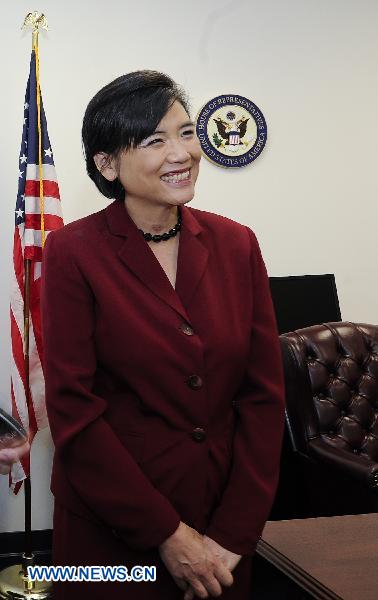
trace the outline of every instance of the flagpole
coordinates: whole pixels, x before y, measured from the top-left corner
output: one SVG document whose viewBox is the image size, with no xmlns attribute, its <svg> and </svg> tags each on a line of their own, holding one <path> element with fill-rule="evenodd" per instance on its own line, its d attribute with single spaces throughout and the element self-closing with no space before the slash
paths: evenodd
<svg viewBox="0 0 378 600">
<path fill-rule="evenodd" d="M 38 133 L 38 157 L 40 188 L 40 196 L 42 243 L 42 248 L 45 240 L 44 223 L 44 197 L 43 182 L 42 159 L 42 146 L 40 98 L 39 65 L 39 29 L 42 27 L 47 29 L 47 21 L 45 16 L 37 12 L 27 14 L 22 28 L 32 27 L 32 49 L 36 56 L 36 81 Z M 26 258 L 24 261 L 24 270 L 25 274 L 24 287 L 24 346 L 25 368 L 25 383 L 27 404 L 30 408 L 32 401 L 30 394 L 30 371 L 29 348 L 30 316 L 30 283 L 32 263 L 31 259 Z M 29 473 L 24 482 L 25 518 L 25 548 L 23 556 L 23 565 L 24 577 L 27 577 L 27 566 L 34 563 L 34 558 L 32 544 L 32 518 L 31 495 L 31 468 L 29 468 Z"/>
<path fill-rule="evenodd" d="M 25 368 L 25 384 L 28 407 L 30 402 L 30 391 L 29 346 L 30 316 L 30 283 L 31 259 L 25 259 L 25 270 L 24 293 L 25 300 L 24 307 L 24 346 Z M 25 530 L 23 562 L 23 566 L 24 576 L 27 577 L 27 563 L 30 564 L 30 561 L 34 560 L 32 545 L 32 531 L 31 522 L 32 518 L 31 505 L 31 478 L 29 474 L 24 481 L 24 493 L 25 515 Z"/>
<path fill-rule="evenodd" d="M 32 530 L 31 477 L 29 468 L 29 474 L 24 481 L 25 528 L 24 547 L 24 552 L 22 556 L 22 564 L 13 565 L 0 571 L 0 598 L 13 598 L 35 600 L 48 600 L 52 598 L 51 591 L 51 583 L 32 581 L 28 576 L 27 567 L 35 564 L 35 557 L 33 553 Z M 32 26 L 32 50 L 36 55 L 37 91 L 38 131 L 38 151 L 40 191 L 40 201 L 42 249 L 45 241 L 44 218 L 44 201 L 42 159 L 41 107 L 39 80 L 39 54 L 38 37 L 40 28 L 48 29 L 46 16 L 36 11 L 27 15 L 24 21 L 23 29 Z M 29 338 L 30 326 L 30 287 L 32 272 L 32 259 L 24 259 L 24 349 L 25 381 L 25 390 L 28 407 L 31 406 L 30 383 Z"/>
</svg>

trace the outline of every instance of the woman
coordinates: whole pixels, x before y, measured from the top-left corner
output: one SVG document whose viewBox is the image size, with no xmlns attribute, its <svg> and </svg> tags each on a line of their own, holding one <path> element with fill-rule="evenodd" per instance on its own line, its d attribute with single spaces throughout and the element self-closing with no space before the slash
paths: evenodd
<svg viewBox="0 0 378 600">
<path fill-rule="evenodd" d="M 43 281 L 43 316 L 47 404 L 55 448 L 52 488 L 55 498 L 53 559 L 57 565 L 149 565 L 157 567 L 156 582 L 100 583 L 73 583 L 56 585 L 54 599 L 102 598 L 111 593 L 112 597 L 140 600 L 220 597 L 231 600 L 248 598 L 251 557 L 271 507 L 277 480 L 283 421 L 282 373 L 278 339 L 266 273 L 256 238 L 249 228 L 222 217 L 185 206 L 193 197 L 202 153 L 184 92 L 166 75 L 153 71 L 138 71 L 118 78 L 98 92 L 87 107 L 83 124 L 83 140 L 88 174 L 104 196 L 115 199 L 106 209 L 72 223 L 48 236 L 45 251 Z"/>
</svg>

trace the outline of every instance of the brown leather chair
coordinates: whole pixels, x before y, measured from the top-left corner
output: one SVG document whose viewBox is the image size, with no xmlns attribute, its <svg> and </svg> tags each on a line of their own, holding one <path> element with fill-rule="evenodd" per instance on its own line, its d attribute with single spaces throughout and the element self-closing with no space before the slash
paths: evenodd
<svg viewBox="0 0 378 600">
<path fill-rule="evenodd" d="M 283 356 L 286 384 L 287 424 L 294 452 L 299 457 L 302 468 L 302 475 L 308 504 L 300 516 L 324 516 L 378 511 L 378 326 L 345 322 L 332 322 L 296 330 L 280 336 Z"/>
</svg>

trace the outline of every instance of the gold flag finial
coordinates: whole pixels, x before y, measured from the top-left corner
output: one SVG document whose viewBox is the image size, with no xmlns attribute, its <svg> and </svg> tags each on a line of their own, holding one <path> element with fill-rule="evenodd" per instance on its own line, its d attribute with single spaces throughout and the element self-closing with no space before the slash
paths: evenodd
<svg viewBox="0 0 378 600">
<path fill-rule="evenodd" d="M 32 28 L 33 40 L 33 49 L 37 42 L 38 38 L 38 34 L 40 29 L 44 29 L 48 32 L 48 25 L 47 20 L 44 14 L 36 11 L 27 14 L 23 24 L 22 29 L 26 29 L 30 26 Z"/>
</svg>

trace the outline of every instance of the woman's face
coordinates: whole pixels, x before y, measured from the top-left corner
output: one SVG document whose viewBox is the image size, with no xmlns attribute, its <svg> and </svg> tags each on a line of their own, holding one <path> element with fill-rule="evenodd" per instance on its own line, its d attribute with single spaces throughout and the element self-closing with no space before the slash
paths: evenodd
<svg viewBox="0 0 378 600">
<path fill-rule="evenodd" d="M 126 200 L 138 200 L 160 206 L 185 204 L 193 198 L 195 185 L 198 176 L 201 153 L 200 143 L 196 134 L 194 125 L 180 102 L 175 101 L 158 125 L 154 133 L 141 142 L 138 147 L 129 149 L 121 153 L 117 160 L 111 163 L 126 191 Z"/>
</svg>

